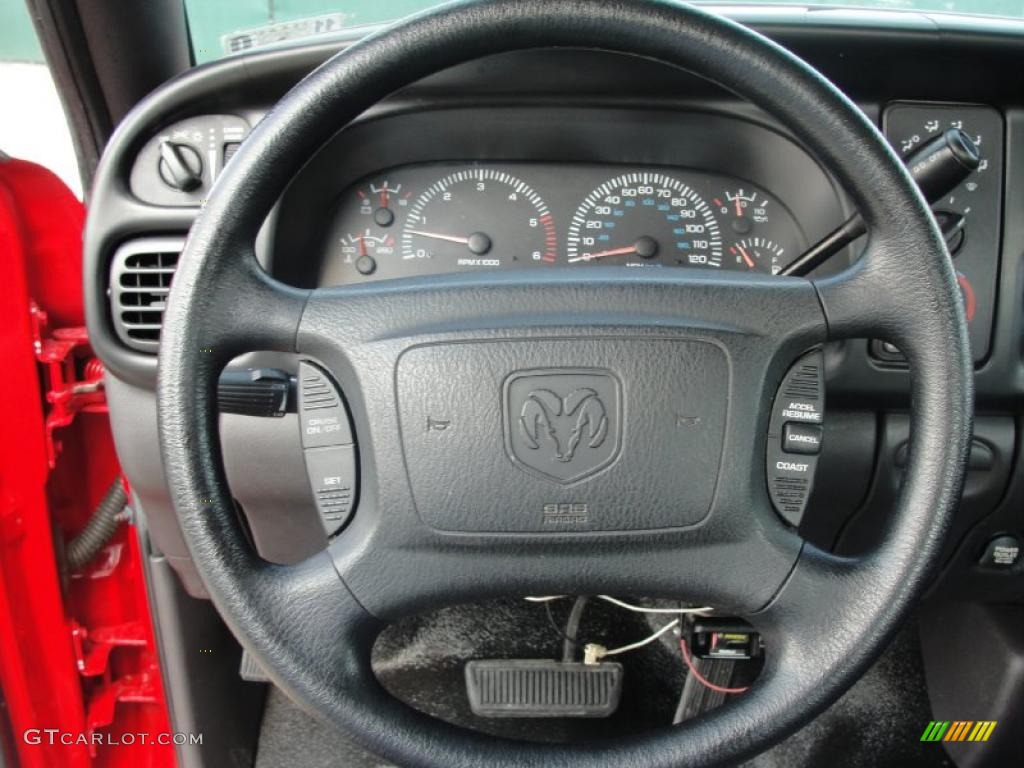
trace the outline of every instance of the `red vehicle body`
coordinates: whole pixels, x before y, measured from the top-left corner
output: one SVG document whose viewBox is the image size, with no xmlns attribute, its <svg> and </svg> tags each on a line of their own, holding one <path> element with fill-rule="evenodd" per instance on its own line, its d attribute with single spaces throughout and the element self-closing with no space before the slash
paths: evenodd
<svg viewBox="0 0 1024 768">
<path fill-rule="evenodd" d="M 0 164 L 0 284 L 5 286 L 0 309 L 0 357 L 3 361 L 5 398 L 10 402 L 0 446 L 0 676 L 14 746 L 21 766 L 174 766 L 174 745 L 154 743 L 170 730 L 135 526 L 123 524 L 95 562 L 63 579 L 62 544 L 79 533 L 110 484 L 120 478 L 102 387 L 102 366 L 91 352 L 83 321 L 80 250 L 84 207 L 54 174 L 30 162 L 12 160 Z"/>
</svg>

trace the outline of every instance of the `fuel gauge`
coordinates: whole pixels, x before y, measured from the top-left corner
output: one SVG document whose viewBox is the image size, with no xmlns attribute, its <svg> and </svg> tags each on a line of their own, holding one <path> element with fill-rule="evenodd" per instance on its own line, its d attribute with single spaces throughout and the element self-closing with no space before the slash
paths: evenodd
<svg viewBox="0 0 1024 768">
<path fill-rule="evenodd" d="M 736 269 L 758 271 L 775 275 L 786 265 L 785 249 L 771 240 L 755 236 L 742 239 L 728 247 L 729 258 L 724 265 Z"/>
</svg>

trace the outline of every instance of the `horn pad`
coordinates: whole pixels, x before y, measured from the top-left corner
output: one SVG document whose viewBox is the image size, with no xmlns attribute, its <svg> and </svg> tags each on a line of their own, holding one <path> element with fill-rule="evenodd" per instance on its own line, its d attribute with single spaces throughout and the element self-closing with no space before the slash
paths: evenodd
<svg viewBox="0 0 1024 768">
<path fill-rule="evenodd" d="M 417 510 L 425 523 L 438 530 L 466 532 L 561 532 L 664 529 L 696 525 L 709 514 L 721 462 L 730 370 L 723 349 L 707 341 L 639 338 L 496 341 L 422 345 L 405 350 L 397 365 L 397 394 L 405 459 Z"/>
</svg>

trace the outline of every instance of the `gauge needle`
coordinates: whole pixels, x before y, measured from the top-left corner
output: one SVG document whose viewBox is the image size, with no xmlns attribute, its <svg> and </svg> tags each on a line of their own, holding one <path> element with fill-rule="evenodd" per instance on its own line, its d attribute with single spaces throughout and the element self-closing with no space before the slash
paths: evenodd
<svg viewBox="0 0 1024 768">
<path fill-rule="evenodd" d="M 469 244 L 469 237 L 461 237 L 411 229 L 405 231 L 414 235 L 415 235 L 452 242 L 462 244 Z"/>
<path fill-rule="evenodd" d="M 736 212 L 737 217 L 742 217 L 743 213 L 742 212 L 741 201 L 739 195 L 734 199 Z"/>
<path fill-rule="evenodd" d="M 743 246 L 737 244 L 737 248 L 742 256 L 743 260 L 750 269 L 754 269 L 756 265 L 744 248 Z"/>
<path fill-rule="evenodd" d="M 358 239 L 359 246 L 358 247 L 360 256 L 364 257 L 368 255 L 365 241 L 365 236 L 360 236 Z"/>
<path fill-rule="evenodd" d="M 567 263 L 573 263 L 581 261 L 588 261 L 610 256 L 625 255 L 636 253 L 637 249 L 636 245 L 624 247 L 591 253 L 569 258 Z"/>
</svg>

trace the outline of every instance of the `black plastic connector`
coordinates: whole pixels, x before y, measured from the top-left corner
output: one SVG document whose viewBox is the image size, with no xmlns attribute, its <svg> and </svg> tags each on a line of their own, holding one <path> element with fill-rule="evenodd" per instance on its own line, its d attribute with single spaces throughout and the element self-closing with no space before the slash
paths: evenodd
<svg viewBox="0 0 1024 768">
<path fill-rule="evenodd" d="M 717 618 L 706 618 L 702 617 L 695 620 L 692 626 L 690 645 L 694 656 L 704 659 L 739 660 L 758 658 L 761 654 L 762 650 L 760 635 L 749 625 L 739 619 Z"/>
</svg>

